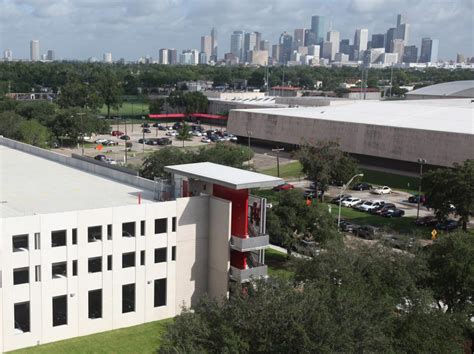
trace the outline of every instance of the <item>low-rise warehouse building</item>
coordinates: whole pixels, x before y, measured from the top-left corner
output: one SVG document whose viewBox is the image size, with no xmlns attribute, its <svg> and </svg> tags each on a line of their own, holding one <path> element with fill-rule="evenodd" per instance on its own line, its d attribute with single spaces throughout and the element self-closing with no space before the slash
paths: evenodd
<svg viewBox="0 0 474 354">
<path fill-rule="evenodd" d="M 347 101 L 334 106 L 267 109 L 232 110 L 229 116 L 227 129 L 231 133 L 243 138 L 251 137 L 252 141 L 264 143 L 274 146 L 285 146 L 294 147 L 304 143 L 325 140 L 338 141 L 343 151 L 353 154 L 364 163 L 405 170 L 416 170 L 416 158 L 426 159 L 429 165 L 440 166 L 448 166 L 474 158 L 474 103 L 469 99 L 446 100 L 392 101 Z"/>
</svg>

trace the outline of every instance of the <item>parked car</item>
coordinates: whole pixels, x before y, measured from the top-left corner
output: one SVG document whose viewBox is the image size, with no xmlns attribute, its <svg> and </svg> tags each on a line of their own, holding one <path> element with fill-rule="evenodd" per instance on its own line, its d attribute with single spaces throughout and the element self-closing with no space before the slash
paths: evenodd
<svg viewBox="0 0 474 354">
<path fill-rule="evenodd" d="M 102 145 L 111 146 L 115 146 L 119 144 L 117 141 L 111 140 L 107 140 L 107 141 L 102 144 Z"/>
<path fill-rule="evenodd" d="M 195 130 L 190 133 L 194 136 L 195 136 L 199 137 L 203 135 L 202 134 L 200 131 L 196 130 Z"/>
<path fill-rule="evenodd" d="M 172 127 L 173 130 L 179 130 L 181 128 L 182 124 L 178 122 L 179 123 L 175 123 Z"/>
<path fill-rule="evenodd" d="M 369 213 L 379 215 L 387 210 L 396 208 L 395 204 L 391 203 L 383 203 L 385 204 L 380 205 L 377 207 L 370 210 L 369 209 Z"/>
<path fill-rule="evenodd" d="M 95 140 L 95 143 L 98 144 L 102 144 L 108 141 L 108 139 L 102 138 Z"/>
<path fill-rule="evenodd" d="M 343 194 L 343 195 L 336 197 L 331 200 L 331 203 L 338 204 L 339 204 L 339 200 L 341 199 L 341 202 L 347 199 L 352 197 L 352 195 L 347 194 Z"/>
<path fill-rule="evenodd" d="M 148 139 L 145 144 L 148 145 L 158 145 L 158 141 L 155 139 Z"/>
<path fill-rule="evenodd" d="M 158 125 L 158 130 L 166 131 L 167 129 L 167 127 L 160 125 Z"/>
<path fill-rule="evenodd" d="M 142 132 L 145 133 L 151 133 L 151 130 L 148 128 L 143 128 Z"/>
<path fill-rule="evenodd" d="M 392 191 L 388 186 L 382 186 L 380 187 L 372 188 L 371 193 L 379 195 L 385 194 L 389 194 L 393 192 Z"/>
<path fill-rule="evenodd" d="M 123 135 L 124 135 L 124 133 L 120 131 L 116 130 L 114 131 L 112 131 L 111 134 L 112 136 L 116 136 L 119 137 Z"/>
<path fill-rule="evenodd" d="M 384 201 L 380 200 L 374 200 L 364 203 L 364 204 L 361 208 L 362 211 L 370 212 L 370 210 L 383 206 L 385 203 Z"/>
<path fill-rule="evenodd" d="M 169 138 L 163 137 L 158 139 L 157 140 L 158 145 L 171 145 L 172 143 L 172 142 Z"/>
<path fill-rule="evenodd" d="M 142 138 L 138 140 L 138 143 L 142 144 L 146 144 L 148 140 L 149 139 L 144 139 Z"/>
<path fill-rule="evenodd" d="M 370 184 L 363 182 L 355 184 L 352 188 L 353 190 L 357 190 L 361 191 L 366 190 L 371 190 L 373 188 Z"/>
<path fill-rule="evenodd" d="M 341 220 L 339 227 L 341 231 L 348 232 L 353 232 L 354 229 L 358 227 L 357 226 L 348 222 L 344 220 Z M 337 220 L 336 221 L 337 223 Z"/>
<path fill-rule="evenodd" d="M 292 184 L 288 183 L 283 183 L 285 184 L 282 184 L 273 188 L 273 191 L 282 191 L 294 189 L 294 186 Z"/>
<path fill-rule="evenodd" d="M 395 208 L 393 209 L 389 209 L 380 214 L 383 216 L 386 217 L 400 217 L 404 216 L 405 212 L 404 211 L 400 209 Z"/>
<path fill-rule="evenodd" d="M 353 206 L 353 209 L 361 211 L 366 211 L 360 207 L 362 206 L 362 205 L 369 202 L 368 200 L 361 200 L 357 205 Z"/>
<path fill-rule="evenodd" d="M 323 196 L 322 195 L 322 191 L 320 190 L 319 189 L 316 195 L 316 191 L 312 190 L 306 190 L 303 195 L 305 197 L 303 198 L 309 199 L 307 198 L 311 199 L 319 197 Z"/>
<path fill-rule="evenodd" d="M 360 227 L 353 229 L 353 234 L 357 236 L 362 238 L 371 240 L 377 238 L 377 230 L 375 227 L 371 226 L 360 226 Z"/>
<path fill-rule="evenodd" d="M 177 135 L 176 131 L 172 130 L 170 130 L 166 132 L 166 136 L 171 136 L 173 137 Z"/>
<path fill-rule="evenodd" d="M 160 126 L 160 124 L 156 122 L 154 123 L 153 123 L 152 127 L 157 128 L 161 127 Z"/>
<path fill-rule="evenodd" d="M 203 136 L 201 140 L 201 142 L 208 143 L 212 142 L 211 141 L 207 136 L 208 135 L 204 136 Z"/>
<path fill-rule="evenodd" d="M 144 123 L 140 125 L 142 126 L 140 127 L 144 128 L 148 128 L 151 126 L 147 123 Z"/>
<path fill-rule="evenodd" d="M 437 230 L 448 231 L 452 231 L 457 229 L 458 227 L 459 229 L 459 225 L 458 221 L 452 219 L 448 219 L 448 220 L 436 224 L 435 227 Z"/>
<path fill-rule="evenodd" d="M 122 140 L 126 140 L 126 141 L 130 140 L 130 137 L 127 135 L 124 135 L 120 136 L 121 141 Z"/>
<path fill-rule="evenodd" d="M 221 141 L 221 138 L 216 135 L 212 135 L 208 138 L 212 141 L 210 142 L 216 142 Z"/>
<path fill-rule="evenodd" d="M 105 163 L 113 165 L 117 165 L 117 163 L 114 159 L 107 157 L 104 161 Z"/>
<path fill-rule="evenodd" d="M 96 160 L 100 161 L 104 161 L 106 158 L 106 156 L 101 154 L 97 155 L 93 158 Z"/>
<path fill-rule="evenodd" d="M 438 223 L 438 221 L 436 217 L 432 215 L 427 215 L 429 216 L 422 217 L 416 220 L 415 219 L 415 224 L 419 226 L 429 226 L 433 227 L 437 225 Z"/>
<path fill-rule="evenodd" d="M 419 200 L 421 204 L 425 204 L 426 202 L 427 201 L 425 196 L 423 195 L 419 196 L 421 195 L 415 194 L 417 195 L 413 195 L 408 198 L 408 202 L 413 203 L 418 203 Z"/>
<path fill-rule="evenodd" d="M 342 201 L 341 204 L 343 206 L 347 207 L 351 207 L 355 206 L 361 202 L 362 200 L 360 198 L 350 197 L 352 198 L 347 198 L 347 199 Z"/>
</svg>

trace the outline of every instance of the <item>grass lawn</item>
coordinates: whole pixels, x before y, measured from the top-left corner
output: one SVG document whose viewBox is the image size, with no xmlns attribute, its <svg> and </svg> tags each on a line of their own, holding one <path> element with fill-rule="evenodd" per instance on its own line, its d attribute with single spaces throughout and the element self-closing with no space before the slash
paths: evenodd
<svg viewBox="0 0 474 354">
<path fill-rule="evenodd" d="M 90 335 L 38 346 L 22 349 L 10 353 L 33 353 L 37 354 L 46 353 L 56 353 L 60 354 L 67 353 L 69 354 L 76 353 L 155 353 L 161 342 L 161 336 L 166 332 L 166 325 L 172 321 L 172 319 L 165 320 L 148 323 L 141 325 Z"/>
<path fill-rule="evenodd" d="M 393 189 L 400 190 L 416 194 L 418 191 L 418 187 L 419 179 L 415 177 L 407 176 L 391 173 L 366 169 L 360 169 L 364 175 L 362 181 L 375 185 L 386 185 Z"/>
<path fill-rule="evenodd" d="M 268 272 L 269 276 L 284 279 L 290 279 L 295 275 L 291 267 L 290 261 L 288 260 L 287 255 L 278 251 L 268 248 L 267 248 L 265 252 L 265 263 L 268 267 Z"/>
<path fill-rule="evenodd" d="M 117 110 L 111 108 L 110 114 L 115 116 L 124 115 L 135 115 L 140 116 L 149 114 L 149 107 L 148 103 L 137 102 L 135 103 L 127 102 L 123 102 L 121 107 Z M 105 115 L 107 114 L 107 107 L 104 105 L 100 110 L 100 114 Z"/>
<path fill-rule="evenodd" d="M 301 164 L 297 161 L 286 164 L 280 165 L 280 177 L 283 178 L 289 179 L 290 178 L 297 178 L 305 176 L 303 175 Z M 273 176 L 277 176 L 277 168 L 276 166 L 271 168 L 262 170 L 259 172 L 269 175 Z"/>
</svg>

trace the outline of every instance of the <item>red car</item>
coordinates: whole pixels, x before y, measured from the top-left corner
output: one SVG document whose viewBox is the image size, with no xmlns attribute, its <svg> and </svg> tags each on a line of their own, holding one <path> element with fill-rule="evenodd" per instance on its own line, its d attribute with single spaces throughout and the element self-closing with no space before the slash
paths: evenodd
<svg viewBox="0 0 474 354">
<path fill-rule="evenodd" d="M 112 131 L 111 134 L 112 136 L 116 136 L 118 137 L 123 135 L 124 133 L 120 131 L 116 130 L 114 131 Z"/>
<path fill-rule="evenodd" d="M 294 189 L 294 187 L 293 185 L 288 183 L 283 183 L 285 184 L 282 184 L 273 188 L 274 191 L 282 191 Z"/>
</svg>

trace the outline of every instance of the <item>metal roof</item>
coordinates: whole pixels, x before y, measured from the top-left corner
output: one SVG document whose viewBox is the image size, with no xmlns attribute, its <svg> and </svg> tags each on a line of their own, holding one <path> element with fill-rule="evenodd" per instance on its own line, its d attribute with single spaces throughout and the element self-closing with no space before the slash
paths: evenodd
<svg viewBox="0 0 474 354">
<path fill-rule="evenodd" d="M 424 87 L 417 89 L 407 93 L 407 95 L 412 96 L 416 95 L 439 96 L 448 96 L 459 97 L 474 98 L 474 80 L 464 80 L 460 81 L 455 81 L 442 83 Z"/>
<path fill-rule="evenodd" d="M 230 167 L 208 162 L 202 162 L 200 163 L 184 164 L 180 165 L 166 166 L 165 171 L 190 178 L 194 178 L 199 180 L 216 184 L 236 190 L 252 188 L 271 187 L 279 185 L 283 183 L 282 179 L 263 174 L 241 169 Z"/>
</svg>

